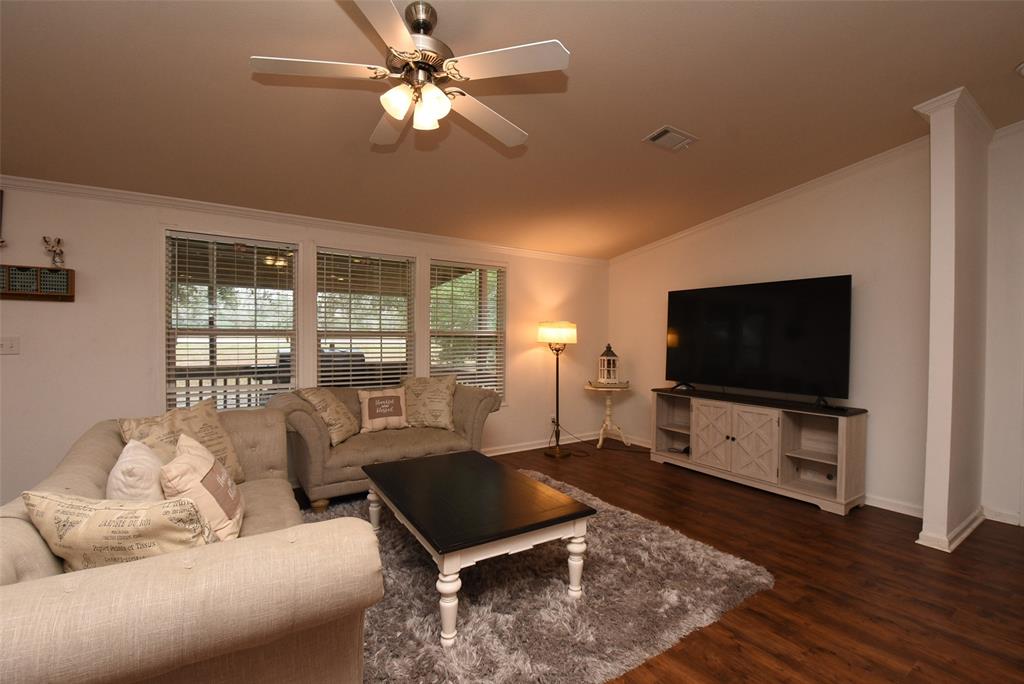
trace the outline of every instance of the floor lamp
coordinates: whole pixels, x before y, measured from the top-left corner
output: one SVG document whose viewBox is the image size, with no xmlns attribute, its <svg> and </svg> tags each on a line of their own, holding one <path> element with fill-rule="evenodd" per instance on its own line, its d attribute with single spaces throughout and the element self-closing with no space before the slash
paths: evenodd
<svg viewBox="0 0 1024 684">
<path fill-rule="evenodd" d="M 547 343 L 549 348 L 555 356 L 556 362 L 556 378 L 555 397 L 556 401 L 554 427 L 554 434 L 555 440 L 554 447 L 546 450 L 545 455 L 555 458 L 563 458 L 573 454 L 569 450 L 561 448 L 560 443 L 559 383 L 559 363 L 560 355 L 565 351 L 567 344 L 575 344 L 577 340 L 575 323 L 567 321 L 547 321 L 539 323 L 537 338 L 538 342 Z"/>
</svg>

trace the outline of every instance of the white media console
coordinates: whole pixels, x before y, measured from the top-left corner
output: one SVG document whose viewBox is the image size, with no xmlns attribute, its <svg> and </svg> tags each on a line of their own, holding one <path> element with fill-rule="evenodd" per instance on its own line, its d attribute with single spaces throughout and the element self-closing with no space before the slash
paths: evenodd
<svg viewBox="0 0 1024 684">
<path fill-rule="evenodd" d="M 651 459 L 656 462 L 669 463 L 812 503 L 827 511 L 843 515 L 865 501 L 865 452 L 867 413 L 864 409 L 845 407 L 820 407 L 809 404 L 695 390 L 654 389 L 653 394 L 653 433 Z"/>
</svg>

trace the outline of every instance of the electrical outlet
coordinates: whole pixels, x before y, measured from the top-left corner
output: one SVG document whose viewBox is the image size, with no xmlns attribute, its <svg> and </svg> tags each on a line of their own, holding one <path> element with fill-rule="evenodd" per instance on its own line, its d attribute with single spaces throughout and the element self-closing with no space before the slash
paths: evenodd
<svg viewBox="0 0 1024 684">
<path fill-rule="evenodd" d="M 550 415 L 550 420 L 551 424 L 556 424 L 557 422 L 556 416 L 553 414 Z"/>
<path fill-rule="evenodd" d="M 0 337 L 0 354 L 5 355 L 15 355 L 20 354 L 20 337 Z"/>
</svg>

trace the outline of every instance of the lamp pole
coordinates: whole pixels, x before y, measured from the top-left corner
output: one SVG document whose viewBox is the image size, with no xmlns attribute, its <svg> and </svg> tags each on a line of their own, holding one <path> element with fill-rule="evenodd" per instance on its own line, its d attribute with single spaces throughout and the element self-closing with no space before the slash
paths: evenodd
<svg viewBox="0 0 1024 684">
<path fill-rule="evenodd" d="M 554 448 L 545 451 L 546 455 L 556 458 L 562 458 L 570 456 L 570 452 L 560 449 L 560 355 L 566 348 L 566 343 L 549 343 L 549 347 L 555 356 L 556 360 L 556 385 L 555 389 L 556 401 L 556 408 L 554 432 L 555 440 Z"/>
</svg>

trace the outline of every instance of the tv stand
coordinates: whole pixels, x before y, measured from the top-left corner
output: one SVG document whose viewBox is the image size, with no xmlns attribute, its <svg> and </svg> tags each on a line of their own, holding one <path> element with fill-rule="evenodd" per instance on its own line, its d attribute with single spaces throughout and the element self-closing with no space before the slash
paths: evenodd
<svg viewBox="0 0 1024 684">
<path fill-rule="evenodd" d="M 653 430 L 651 460 L 662 463 L 669 463 L 815 504 L 823 510 L 842 515 L 865 502 L 865 457 L 867 410 L 859 408 L 832 406 L 689 389 L 659 388 L 653 390 Z"/>
<path fill-rule="evenodd" d="M 828 402 L 826 398 L 822 396 L 818 396 L 814 403 L 815 407 L 822 408 L 827 408 L 831 406 Z"/>
<path fill-rule="evenodd" d="M 675 385 L 671 390 L 677 390 L 681 389 L 686 390 L 692 390 L 690 391 L 696 390 L 696 387 L 688 383 L 684 382 L 680 382 Z"/>
</svg>

